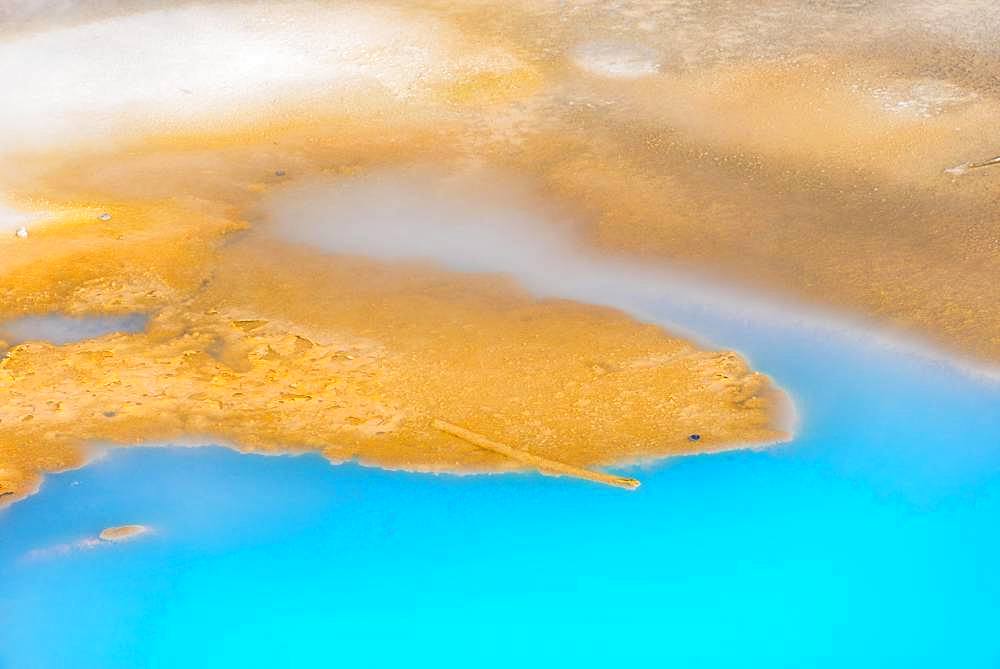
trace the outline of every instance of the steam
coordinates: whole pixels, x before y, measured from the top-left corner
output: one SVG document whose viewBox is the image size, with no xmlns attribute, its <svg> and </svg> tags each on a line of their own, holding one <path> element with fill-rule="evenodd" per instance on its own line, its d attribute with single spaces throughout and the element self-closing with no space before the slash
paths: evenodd
<svg viewBox="0 0 1000 669">
<path fill-rule="evenodd" d="M 30 223 L 38 214 L 33 215 L 16 209 L 6 204 L 0 198 L 0 235 L 13 234 L 17 229 Z"/>
<path fill-rule="evenodd" d="M 527 187 L 510 177 L 489 172 L 447 174 L 429 165 L 414 168 L 384 171 L 365 177 L 336 182 L 319 180 L 285 190 L 269 202 L 266 210 L 278 226 L 277 232 L 285 239 L 319 246 L 325 250 L 388 260 L 417 259 L 438 262 L 459 271 L 512 273 L 521 276 L 537 275 L 549 285 L 559 281 L 560 271 L 572 265 L 575 256 L 569 247 L 567 231 L 550 223 L 554 214 L 532 199 Z"/>
<path fill-rule="evenodd" d="M 57 345 L 61 345 L 98 337 L 115 332 L 125 332 L 129 333 L 140 332 L 145 329 L 148 318 L 144 315 L 79 317 L 72 317 L 55 314 L 43 316 L 29 316 L 0 324 L 0 339 L 10 344 L 16 344 L 31 340 L 43 340 Z"/>
<path fill-rule="evenodd" d="M 1000 369 L 974 364 L 861 320 L 718 283 L 707 277 L 588 251 L 579 237 L 579 230 L 564 213 L 552 209 L 523 182 L 509 175 L 483 169 L 447 173 L 424 166 L 388 171 L 340 181 L 320 180 L 288 188 L 271 198 L 264 209 L 271 234 L 333 253 L 368 256 L 391 261 L 406 259 L 432 262 L 457 271 L 510 274 L 534 294 L 614 307 L 709 345 L 730 347 L 747 337 L 751 323 L 831 335 L 851 343 L 877 347 L 948 364 L 969 375 L 995 381 L 1000 380 Z M 715 335 L 705 343 L 705 332 Z"/>
<path fill-rule="evenodd" d="M 500 52 L 470 51 L 453 29 L 433 17 L 371 4 L 330 5 L 306 2 L 283 3 L 192 5 L 131 14 L 37 32 L 22 32 L 0 42 L 0 86 L 5 93 L 0 112 L 0 150 L 32 150 L 90 138 L 108 139 L 121 130 L 168 131 L 179 125 L 210 121 L 239 110 L 244 121 L 285 109 L 291 101 L 314 111 L 318 104 L 347 94 L 371 100 L 408 98 L 460 72 L 511 68 L 516 60 Z M 26 18 L 44 11 L 61 12 L 62 3 L 21 2 L 7 12 Z M 458 52 L 469 57 L 460 63 Z"/>
</svg>

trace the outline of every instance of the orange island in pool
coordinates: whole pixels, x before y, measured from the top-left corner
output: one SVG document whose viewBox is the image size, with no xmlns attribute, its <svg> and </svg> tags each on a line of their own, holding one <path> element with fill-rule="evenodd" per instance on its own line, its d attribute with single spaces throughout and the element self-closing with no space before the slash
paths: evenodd
<svg viewBox="0 0 1000 669">
<path fill-rule="evenodd" d="M 192 440 L 219 442 L 247 451 L 268 453 L 318 451 L 329 459 L 420 471 L 487 472 L 532 467 L 547 473 L 582 475 L 578 468 L 599 467 L 676 454 L 710 451 L 783 439 L 783 395 L 735 354 L 705 351 L 610 309 L 530 297 L 503 277 L 448 272 L 426 266 L 332 256 L 253 234 L 236 221 L 156 206 L 149 210 L 112 208 L 113 218 L 65 221 L 15 243 L 23 263 L 0 273 L 0 288 L 8 313 L 143 311 L 153 315 L 145 332 L 113 334 L 63 345 L 34 341 L 11 347 L 0 361 L 0 488 L 9 502 L 35 490 L 44 473 L 79 466 L 89 457 L 88 443 L 124 445 Z M 514 457 L 482 445 L 456 427 L 517 450 Z"/>
<path fill-rule="evenodd" d="M 0 346 L 0 505 L 35 491 L 45 473 L 79 467 L 101 446 L 161 443 L 219 443 L 258 453 L 318 451 L 330 460 L 429 472 L 490 472 L 529 468 L 634 488 L 635 481 L 595 470 L 671 455 L 767 444 L 789 438 L 787 398 L 735 353 L 710 351 L 611 309 L 567 301 L 536 299 L 503 275 L 458 273 L 428 263 L 337 254 L 270 233 L 263 208 L 270 196 L 303 179 L 339 182 L 390 169 L 493 170 L 522 179 L 570 225 L 559 227 L 590 253 L 711 273 L 714 278 L 875 317 L 879 322 L 982 361 L 1000 360 L 1000 301 L 996 300 L 996 166 L 946 172 L 996 156 L 1000 114 L 996 81 L 977 76 L 997 63 L 994 55 L 969 56 L 970 45 L 947 47 L 890 12 L 857 23 L 845 13 L 820 42 L 789 33 L 778 14 L 705 2 L 687 26 L 715 26 L 714 13 L 736 11 L 771 40 L 685 32 L 651 3 L 636 3 L 628 22 L 599 3 L 410 3 L 187 3 L 150 12 L 66 15 L 58 28 L 8 22 L 0 33 L 1 83 L 13 91 L 0 114 L 0 322 L 31 314 L 147 314 L 148 328 L 59 345 L 36 340 Z M 783 45 L 781 54 L 751 51 L 762 43 Z"/>
</svg>

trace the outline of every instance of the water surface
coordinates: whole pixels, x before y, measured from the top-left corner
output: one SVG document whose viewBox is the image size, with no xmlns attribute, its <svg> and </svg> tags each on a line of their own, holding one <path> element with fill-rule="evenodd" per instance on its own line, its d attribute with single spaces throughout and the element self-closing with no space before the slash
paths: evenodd
<svg viewBox="0 0 1000 669">
<path fill-rule="evenodd" d="M 418 475 L 330 465 L 316 456 L 259 458 L 213 448 L 120 450 L 83 470 L 49 478 L 41 493 L 0 514 L 0 666 L 58 667 L 364 665 L 432 661 L 439 665 L 640 662 L 671 666 L 868 667 L 991 667 L 1000 662 L 996 634 L 1000 547 L 994 524 L 1000 512 L 1000 386 L 944 363 L 913 356 L 841 331 L 756 322 L 707 306 L 672 301 L 666 296 L 633 296 L 633 309 L 698 328 L 709 340 L 737 347 L 796 397 L 802 426 L 794 443 L 771 450 L 677 459 L 635 470 L 644 485 L 634 495 L 570 480 L 527 475 L 468 477 Z M 156 533 L 140 541 L 30 560 L 24 553 L 92 535 L 105 526 L 132 522 L 151 524 Z"/>
<path fill-rule="evenodd" d="M 996 156 L 998 10 L 993 0 L 876 2 L 662 2 L 402 3 L 398 6 L 279 4 L 143 2 L 153 12 L 131 13 L 120 1 L 25 0 L 0 9 L 0 78 L 15 94 L 0 109 L 3 191 L 34 194 L 36 171 L 52 190 L 32 199 L 66 207 L 183 196 L 245 211 L 272 185 L 314 172 L 350 174 L 366 147 L 390 146 L 371 165 L 406 157 L 410 122 L 463 162 L 512 164 L 581 207 L 593 197 L 596 217 L 624 210 L 601 249 L 661 258 L 656 269 L 582 251 L 572 232 L 516 185 L 416 180 L 407 169 L 308 189 L 270 203 L 272 234 L 328 252 L 440 263 L 454 270 L 509 273 L 534 293 L 614 306 L 710 345 L 738 350 L 795 398 L 799 431 L 792 442 L 772 449 L 676 459 L 632 468 L 644 485 L 634 493 L 537 475 L 435 476 L 331 465 L 317 456 L 259 458 L 216 447 L 116 449 L 82 470 L 51 476 L 37 495 L 0 512 L 0 668 L 417 666 L 930 667 L 999 667 L 1000 383 L 987 371 L 847 318 L 717 285 L 666 266 L 674 258 L 709 271 L 728 266 L 747 284 L 794 287 L 822 300 L 955 332 L 954 344 L 987 346 L 995 322 L 992 170 L 946 177 L 944 168 Z M 0 340 L 62 343 L 144 328 L 142 317 L 77 319 L 51 314 L 0 324 Z M 43 235 L 15 241 L 13 231 L 35 219 L 0 203 L 0 231 L 17 254 Z M 92 541 L 102 528 L 147 523 L 153 534 L 119 546 Z M 486 97 L 461 100 L 461 84 L 482 74 Z M 263 133 L 246 148 L 228 135 L 259 126 Z M 303 123 L 308 138 L 274 133 L 284 123 Z M 118 142 L 151 140 L 151 154 L 121 148 Z M 116 212 L 112 226 L 136 223 Z"/>
</svg>

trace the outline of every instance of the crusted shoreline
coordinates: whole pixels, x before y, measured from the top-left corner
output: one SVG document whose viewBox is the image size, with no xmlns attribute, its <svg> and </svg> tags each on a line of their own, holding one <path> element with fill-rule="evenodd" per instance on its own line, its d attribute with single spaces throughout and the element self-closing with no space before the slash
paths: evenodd
<svg viewBox="0 0 1000 669">
<path fill-rule="evenodd" d="M 823 10 L 813 17 L 820 41 L 756 10 L 704 3 L 692 25 L 723 26 L 686 44 L 683 26 L 663 3 L 637 7 L 647 18 L 622 24 L 620 12 L 567 9 L 546 3 L 332 7 L 293 1 L 272 5 L 187 6 L 70 22 L 57 31 L 14 31 L 0 44 L 1 56 L 65 75 L 62 81 L 13 72 L 29 88 L 4 111 L 0 165 L 0 320 L 38 314 L 148 314 L 148 330 L 56 346 L 32 341 L 8 348 L 0 365 L 0 504 L 35 491 L 45 473 L 83 465 L 89 441 L 126 445 L 200 434 L 255 452 L 314 450 L 329 458 L 417 470 L 502 471 L 521 466 L 510 458 L 434 429 L 434 421 L 461 426 L 484 440 L 573 468 L 593 468 L 676 454 L 769 443 L 785 438 L 782 393 L 734 353 L 706 351 L 610 309 L 530 297 L 505 278 L 449 272 L 423 264 L 333 255 L 260 235 L 261 200 L 289 182 L 314 177 L 335 180 L 404 165 L 485 166 L 521 177 L 559 212 L 550 222 L 588 251 L 712 271 L 718 278 L 872 316 L 881 323 L 989 361 L 1000 359 L 1000 307 L 993 297 L 1000 259 L 996 251 L 995 172 L 946 173 L 944 168 L 993 156 L 1000 106 L 994 81 L 976 77 L 982 66 L 943 74 L 936 59 L 963 64 L 967 48 L 915 30 L 901 51 L 889 40 L 860 46 L 872 19 L 895 31 L 900 17 L 841 15 L 830 31 Z M 725 39 L 741 23 L 771 32 L 781 52 L 756 52 L 751 41 Z M 229 68 L 230 36 L 240 45 L 252 43 L 269 67 Z M 205 54 L 135 35 L 180 25 Z M 54 45 L 86 44 L 88 57 L 60 60 Z M 75 86 L 120 71 L 130 76 L 101 87 Z"/>
<path fill-rule="evenodd" d="M 787 439 L 781 424 L 782 393 L 733 353 L 704 351 L 616 311 L 566 301 L 534 299 L 504 277 L 454 273 L 419 264 L 385 262 L 328 254 L 240 231 L 240 223 L 222 218 L 213 223 L 161 205 L 156 216 L 119 216 L 96 227 L 87 217 L 31 238 L 32 263 L 0 272 L 0 291 L 18 312 L 92 313 L 109 307 L 152 314 L 146 332 L 112 334 L 59 346 L 31 341 L 9 348 L 0 362 L 0 489 L 7 504 L 36 490 L 44 474 L 84 465 L 90 443 L 126 445 L 178 439 L 194 433 L 254 452 L 319 451 L 329 459 L 420 471 L 508 471 L 525 465 L 435 429 L 434 420 L 453 421 L 490 438 L 576 468 L 608 467 L 621 462 Z"/>
</svg>

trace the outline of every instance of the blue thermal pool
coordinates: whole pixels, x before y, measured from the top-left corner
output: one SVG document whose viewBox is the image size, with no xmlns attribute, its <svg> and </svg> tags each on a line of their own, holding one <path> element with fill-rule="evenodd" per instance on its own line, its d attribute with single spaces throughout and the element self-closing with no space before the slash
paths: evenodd
<svg viewBox="0 0 1000 669">
<path fill-rule="evenodd" d="M 435 476 L 331 465 L 318 457 L 251 457 L 217 447 L 116 450 L 84 469 L 48 478 L 41 492 L 0 515 L 0 667 L 348 666 L 433 661 L 440 666 L 641 662 L 660 666 L 989 667 L 1000 662 L 997 622 L 1000 496 L 1000 384 L 957 367 L 845 331 L 752 320 L 652 292 L 629 301 L 607 298 L 645 316 L 695 329 L 710 343 L 737 348 L 796 399 L 800 425 L 795 441 L 770 450 L 678 459 L 636 468 L 644 486 L 634 493 L 537 475 Z M 105 526 L 147 523 L 154 533 L 128 544 L 75 545 Z"/>
</svg>

